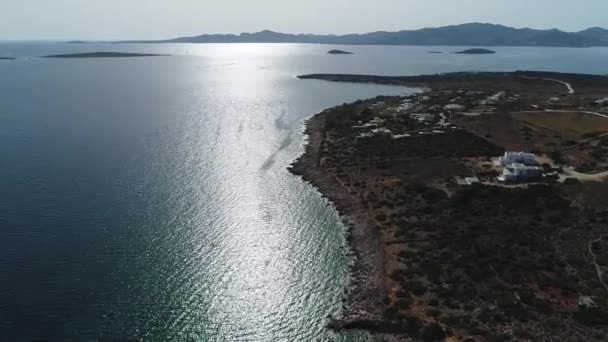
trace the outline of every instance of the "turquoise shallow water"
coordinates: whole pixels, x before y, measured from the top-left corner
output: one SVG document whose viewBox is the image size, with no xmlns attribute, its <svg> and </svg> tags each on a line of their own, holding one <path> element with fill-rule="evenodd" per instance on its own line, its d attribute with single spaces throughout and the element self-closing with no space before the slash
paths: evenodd
<svg viewBox="0 0 608 342">
<path fill-rule="evenodd" d="M 426 51 L 438 48 L 404 47 L 346 47 L 356 55 L 331 56 L 324 53 L 332 47 L 308 45 L 70 45 L 50 43 L 2 43 L 0 55 L 21 57 L 14 61 L 0 61 L 0 334 L 7 341 L 51 340 L 62 341 L 137 339 L 148 341 L 365 341 L 365 334 L 337 335 L 325 330 L 326 316 L 339 313 L 343 290 L 349 279 L 343 228 L 336 213 L 314 189 L 288 173 L 286 168 L 303 150 L 302 120 L 326 107 L 381 94 L 403 94 L 410 89 L 296 80 L 296 74 L 315 72 L 406 74 L 468 70 L 499 70 L 530 69 L 606 73 L 607 49 L 559 49 L 501 48 L 497 56 L 428 55 Z M 121 59 L 43 60 L 31 57 L 55 53 L 101 50 L 172 53 L 172 57 Z"/>
</svg>

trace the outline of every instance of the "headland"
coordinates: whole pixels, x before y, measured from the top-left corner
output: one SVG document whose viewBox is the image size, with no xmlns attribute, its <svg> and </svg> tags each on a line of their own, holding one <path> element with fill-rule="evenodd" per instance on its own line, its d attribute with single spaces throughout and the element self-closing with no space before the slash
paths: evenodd
<svg viewBox="0 0 608 342">
<path fill-rule="evenodd" d="M 349 228 L 348 240 L 356 259 L 345 312 L 328 323 L 332 329 L 366 329 L 386 341 L 499 341 L 510 340 L 584 341 L 602 340 L 608 333 L 608 281 L 603 274 L 608 270 L 608 195 L 608 98 L 608 78 L 603 76 L 524 71 L 507 73 L 461 73 L 398 77 L 324 74 L 299 76 L 304 79 L 401 85 L 426 89 L 422 93 L 406 96 L 377 97 L 327 109 L 306 121 L 306 134 L 310 137 L 304 155 L 293 164 L 290 171 L 311 183 L 334 203 Z"/>
</svg>

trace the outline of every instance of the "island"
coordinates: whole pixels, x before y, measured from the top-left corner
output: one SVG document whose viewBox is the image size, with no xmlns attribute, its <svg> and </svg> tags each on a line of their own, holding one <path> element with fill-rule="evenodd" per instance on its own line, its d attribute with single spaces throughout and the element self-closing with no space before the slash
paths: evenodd
<svg viewBox="0 0 608 342">
<path fill-rule="evenodd" d="M 508 73 L 458 73 L 399 77 L 325 74 L 303 75 L 301 79 L 401 85 L 423 89 L 406 96 L 382 96 L 326 109 L 306 121 L 307 143 L 304 154 L 291 165 L 289 170 L 314 186 L 334 204 L 348 228 L 348 243 L 355 258 L 351 287 L 345 292 L 346 302 L 343 313 L 329 322 L 328 327 L 336 330 L 365 329 L 384 341 L 504 341 L 510 340 L 603 341 L 608 334 L 608 243 L 608 105 L 608 78 L 597 75 L 521 71 Z"/>
<path fill-rule="evenodd" d="M 327 53 L 329 54 L 340 55 L 347 55 L 354 54 L 354 53 L 346 51 L 340 50 L 331 50 Z"/>
<path fill-rule="evenodd" d="M 430 51 L 427 53 L 432 54 L 443 54 L 443 52 L 441 51 Z"/>
<path fill-rule="evenodd" d="M 474 49 L 469 49 L 461 51 L 455 52 L 453 53 L 458 54 L 495 54 L 496 52 L 492 50 L 479 48 L 472 48 Z"/>
<path fill-rule="evenodd" d="M 150 57 L 169 56 L 162 54 L 151 54 L 133 53 L 111 52 L 92 52 L 88 53 L 81 53 L 67 54 L 51 55 L 40 57 L 43 58 L 122 58 L 145 57 Z"/>
<path fill-rule="evenodd" d="M 17 58 L 11 57 L 0 57 L 0 60 L 14 60 Z"/>
</svg>

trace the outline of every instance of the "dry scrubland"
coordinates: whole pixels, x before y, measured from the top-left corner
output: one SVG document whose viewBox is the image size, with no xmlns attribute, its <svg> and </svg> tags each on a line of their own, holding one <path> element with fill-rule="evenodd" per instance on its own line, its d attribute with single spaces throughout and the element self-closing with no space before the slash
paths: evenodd
<svg viewBox="0 0 608 342">
<path fill-rule="evenodd" d="M 608 335 L 608 288 L 602 272 L 608 270 L 608 200 L 606 183 L 584 183 L 572 178 L 560 183 L 558 175 L 568 164 L 593 173 L 601 170 L 605 164 L 604 154 L 606 144 L 603 136 L 608 130 L 608 118 L 580 113 L 589 110 L 594 96 L 608 93 L 608 81 L 585 75 L 516 74 L 466 74 L 426 76 L 413 78 L 389 78 L 349 75 L 324 75 L 315 77 L 337 81 L 355 81 L 424 86 L 433 90 L 410 98 L 382 97 L 343 105 L 325 111 L 309 121 L 307 131 L 311 139 L 305 155 L 293 165 L 292 171 L 315 185 L 334 202 L 351 228 L 351 245 L 358 259 L 355 269 L 355 282 L 344 315 L 329 325 L 336 329 L 366 328 L 385 340 L 423 340 L 496 341 L 519 340 L 568 341 L 603 341 Z M 533 151 L 546 156 L 544 167 L 548 177 L 531 184 L 502 185 L 495 180 L 497 171 L 491 159 L 510 149 Z M 469 187 L 458 187 L 453 181 L 457 175 L 477 175 L 482 183 Z M 370 122 L 381 122 L 382 128 L 390 131 L 368 136 L 359 128 Z M 506 91 L 506 100 L 491 105 L 480 101 L 498 91 Z M 567 94 L 564 85 L 547 79 L 559 77 L 571 83 L 578 93 Z M 434 115 L 432 122 L 421 122 L 410 115 L 417 112 L 427 112 Z M 443 106 L 455 103 L 462 105 L 461 113 L 447 114 Z M 551 112 L 547 110 L 569 110 L 565 112 Z"/>
</svg>

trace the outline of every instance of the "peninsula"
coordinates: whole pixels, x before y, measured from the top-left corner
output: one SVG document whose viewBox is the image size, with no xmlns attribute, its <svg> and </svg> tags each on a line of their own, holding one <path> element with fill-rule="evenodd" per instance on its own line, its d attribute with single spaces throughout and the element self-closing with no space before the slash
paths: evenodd
<svg viewBox="0 0 608 342">
<path fill-rule="evenodd" d="M 407 96 L 383 96 L 327 109 L 305 122 L 309 140 L 305 152 L 289 169 L 316 187 L 334 203 L 349 229 L 348 241 L 356 258 L 352 284 L 343 314 L 328 323 L 331 329 L 366 329 L 386 341 L 496 341 L 519 340 L 566 341 L 603 341 L 608 334 L 608 245 L 608 197 L 608 78 L 603 76 L 522 71 L 507 73 L 461 73 L 397 77 L 323 74 L 299 76 L 303 79 L 388 84 L 427 89 Z"/>
<path fill-rule="evenodd" d="M 40 57 L 43 58 L 122 58 L 145 57 L 150 57 L 167 56 L 169 55 L 157 54 L 149 54 L 133 53 L 111 52 L 91 52 L 89 53 L 79 53 L 67 54 L 51 55 Z"/>
</svg>

